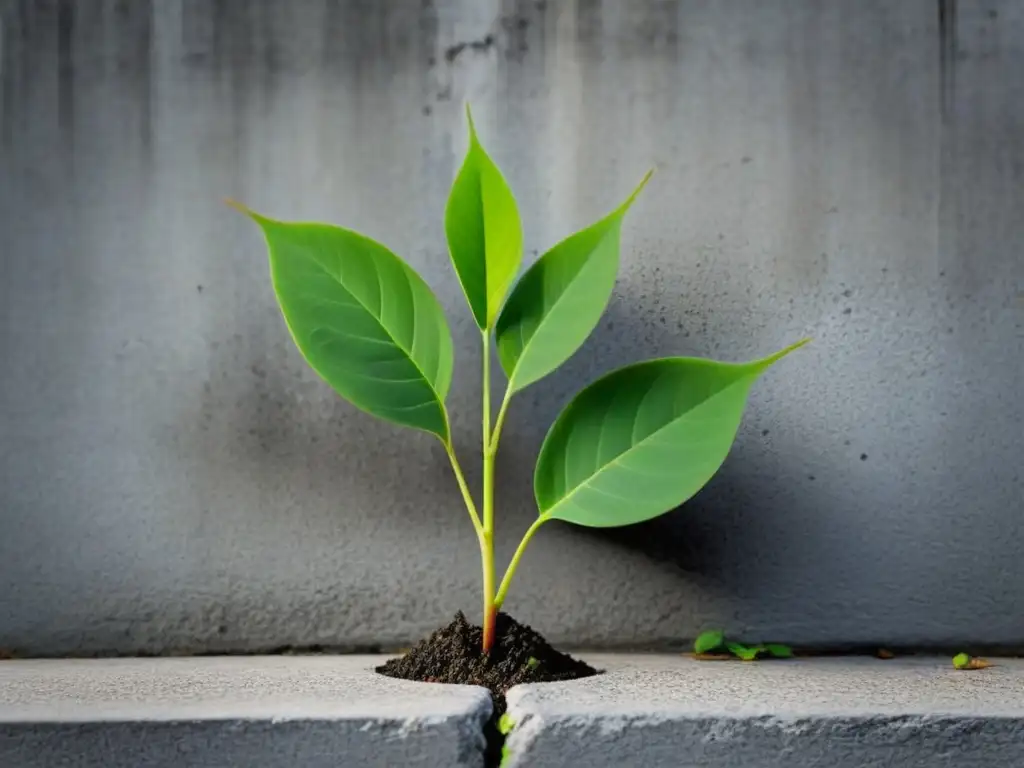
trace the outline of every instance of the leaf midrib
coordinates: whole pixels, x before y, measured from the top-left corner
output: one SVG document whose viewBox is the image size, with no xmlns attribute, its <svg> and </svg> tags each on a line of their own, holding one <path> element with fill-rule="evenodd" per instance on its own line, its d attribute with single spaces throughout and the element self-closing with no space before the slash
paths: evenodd
<svg viewBox="0 0 1024 768">
<path fill-rule="evenodd" d="M 623 458 L 633 453 L 684 416 L 723 394 L 742 381 L 746 377 L 741 377 L 711 396 L 704 399 L 694 407 L 669 422 L 623 452 L 591 474 L 582 482 L 576 485 L 571 492 L 565 495 L 546 511 L 542 512 L 542 516 L 554 517 L 559 507 L 570 502 L 575 495 L 585 488 L 590 487 L 590 483 L 597 477 L 617 466 Z"/>
<path fill-rule="evenodd" d="M 550 319 L 555 310 L 563 300 L 568 292 L 568 288 L 579 276 L 590 263 L 589 256 L 582 267 L 570 281 L 566 289 L 562 291 L 551 305 L 548 311 L 544 314 L 528 340 L 523 345 L 518 356 L 515 366 L 509 380 L 511 389 L 515 390 L 516 378 L 521 362 L 526 356 L 527 352 L 540 332 Z M 608 234 L 607 228 L 593 249 L 589 249 L 591 254 L 604 242 Z M 518 323 L 520 330 L 520 337 L 522 340 L 522 321 Z M 543 254 L 538 262 L 547 255 Z M 603 224 L 611 217 L 607 217 Z"/>
<path fill-rule="evenodd" d="M 380 328 L 384 330 L 393 345 L 403 352 L 433 393 L 441 410 L 443 420 L 447 429 L 447 417 L 442 398 L 432 382 L 410 351 L 396 339 L 389 329 L 377 315 L 355 294 L 346 286 L 339 276 L 335 275 L 315 258 L 309 255 L 311 249 L 303 244 L 299 249 L 304 258 L 329 277 L 353 300 L 377 322 Z M 403 277 L 409 284 L 414 309 L 416 304 L 415 294 L 404 265 L 400 263 L 400 271 Z M 375 263 L 374 270 L 381 295 L 381 314 L 383 309 L 383 297 L 384 293 L 379 271 Z M 339 228 L 338 229 L 360 238 L 360 234 Z M 275 290 L 279 282 L 276 273 L 273 278 Z M 294 331 L 291 327 L 291 323 L 286 315 L 285 319 L 294 337 Z M 413 327 L 415 331 L 416 324 L 414 311 Z M 378 245 L 391 253 L 382 243 Z"/>
</svg>

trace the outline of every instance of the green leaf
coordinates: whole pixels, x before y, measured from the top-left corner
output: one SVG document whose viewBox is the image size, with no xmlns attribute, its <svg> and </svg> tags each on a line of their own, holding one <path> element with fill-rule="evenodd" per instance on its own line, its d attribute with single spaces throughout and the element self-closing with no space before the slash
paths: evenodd
<svg viewBox="0 0 1024 768">
<path fill-rule="evenodd" d="M 724 635 L 722 631 L 714 630 L 701 633 L 694 642 L 694 653 L 701 654 L 709 653 L 721 647 L 724 642 Z"/>
<path fill-rule="evenodd" d="M 775 658 L 793 658 L 794 655 L 792 649 L 786 645 L 773 643 L 769 643 L 764 646 L 768 653 Z"/>
<path fill-rule="evenodd" d="M 500 716 L 498 723 L 498 729 L 501 734 L 506 736 L 511 733 L 515 726 L 513 719 L 509 713 L 505 712 Z"/>
<path fill-rule="evenodd" d="M 519 391 L 552 372 L 576 351 L 597 325 L 612 293 L 618 269 L 621 225 L 626 213 L 651 176 L 650 171 L 628 199 L 613 212 L 593 225 L 568 237 L 543 255 L 526 271 L 513 290 L 495 325 L 499 359 L 508 378 L 510 392 Z"/>
<path fill-rule="evenodd" d="M 677 507 L 700 490 L 722 465 L 735 438 L 750 387 L 772 364 L 808 341 L 804 340 L 762 360 L 741 364 L 682 357 L 658 359 L 622 367 L 589 385 L 562 411 L 546 436 L 537 461 L 534 482 L 540 516 L 592 527 L 622 526 L 647 520 Z"/>
<path fill-rule="evenodd" d="M 960 653 L 953 657 L 953 666 L 957 669 L 965 669 L 970 665 L 971 659 L 970 655 L 966 653 Z"/>
<path fill-rule="evenodd" d="M 521 263 L 522 253 L 522 227 L 514 198 L 500 171 L 479 142 L 468 106 L 467 117 L 469 128 L 469 147 L 462 166 L 453 184 L 445 211 L 445 228 L 451 259 L 477 324 L 482 330 L 491 328 Z"/>
<path fill-rule="evenodd" d="M 745 661 L 754 661 L 760 653 L 764 651 L 764 646 L 756 646 L 750 647 L 734 642 L 728 642 L 726 646 L 730 653 Z"/>
<path fill-rule="evenodd" d="M 444 402 L 453 373 L 453 346 L 450 332 L 438 300 L 417 273 L 386 247 L 356 232 L 325 224 L 279 222 L 236 205 L 262 228 L 268 245 L 273 286 L 285 320 L 294 341 L 310 366 L 344 398 L 366 412 L 387 420 L 435 434 L 446 444 L 449 440 L 448 420 Z"/>
</svg>

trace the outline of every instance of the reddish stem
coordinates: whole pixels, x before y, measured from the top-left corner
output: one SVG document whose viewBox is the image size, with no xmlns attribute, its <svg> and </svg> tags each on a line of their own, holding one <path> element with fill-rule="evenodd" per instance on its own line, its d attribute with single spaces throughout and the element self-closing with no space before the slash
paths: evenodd
<svg viewBox="0 0 1024 768">
<path fill-rule="evenodd" d="M 493 606 L 489 606 L 485 612 L 484 617 L 483 629 L 482 650 L 485 654 L 490 652 L 493 646 L 495 638 L 495 629 L 497 613 L 497 608 Z"/>
</svg>

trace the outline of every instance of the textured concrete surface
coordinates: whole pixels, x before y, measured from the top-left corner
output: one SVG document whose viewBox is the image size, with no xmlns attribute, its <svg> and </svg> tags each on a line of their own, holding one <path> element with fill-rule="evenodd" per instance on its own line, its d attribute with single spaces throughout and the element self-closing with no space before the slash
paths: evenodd
<svg viewBox="0 0 1024 768">
<path fill-rule="evenodd" d="M 997 666 L 978 672 L 957 672 L 946 657 L 885 661 L 841 658 L 753 664 L 696 662 L 683 657 L 639 657 L 591 656 L 586 660 L 608 671 L 606 675 L 573 683 L 521 686 L 508 693 L 509 713 L 516 725 L 505 743 L 512 757 L 503 766 L 541 768 L 576 765 L 597 768 L 642 765 L 646 768 L 793 768 L 858 768 L 955 766 L 959 768 L 1009 768 L 1024 764 L 1024 660 L 1000 660 Z"/>
<path fill-rule="evenodd" d="M 591 533 L 553 524 L 533 540 L 506 607 L 559 643 L 586 646 L 657 645 L 691 637 L 707 625 L 794 643 L 958 644 L 968 640 L 1024 645 L 1024 517 L 1022 509 L 1024 293 L 1024 5 L 1018 2 L 743 0 L 732 2 L 468 0 L 266 0 L 0 0 L 0 617 L 0 647 L 41 654 L 269 648 L 314 643 L 356 647 L 407 642 L 479 603 L 477 547 L 440 445 L 370 419 L 339 401 L 301 362 L 273 305 L 262 242 L 252 225 L 218 202 L 229 195 L 282 218 L 325 219 L 361 229 L 402 253 L 436 290 L 452 322 L 459 366 L 449 405 L 470 481 L 477 486 L 478 338 L 446 258 L 442 206 L 465 145 L 462 102 L 471 99 L 482 138 L 517 192 L 525 224 L 527 257 L 614 207 L 652 164 L 659 170 L 624 225 L 621 277 L 606 319 L 569 365 L 513 401 L 499 462 L 498 559 L 508 558 L 534 513 L 530 483 L 535 452 L 554 415 L 576 389 L 611 367 L 649 355 L 700 354 L 741 361 L 810 334 L 816 341 L 757 384 L 735 451 L 721 473 L 687 508 L 637 529 Z"/>
<path fill-rule="evenodd" d="M 380 657 L 280 657 L 0 661 L 0 765 L 11 768 L 51 768 L 58 765 L 87 768 L 195 767 L 308 768 L 347 766 L 479 766 L 483 764 L 483 726 L 492 711 L 489 695 L 481 688 L 419 684 L 385 678 L 372 672 Z"/>
</svg>

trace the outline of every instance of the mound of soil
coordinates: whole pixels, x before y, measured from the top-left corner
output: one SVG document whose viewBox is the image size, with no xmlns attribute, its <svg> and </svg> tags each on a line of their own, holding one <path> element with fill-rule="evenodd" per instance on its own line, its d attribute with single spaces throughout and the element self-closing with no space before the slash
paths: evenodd
<svg viewBox="0 0 1024 768">
<path fill-rule="evenodd" d="M 504 613 L 498 613 L 495 629 L 495 641 L 490 654 L 481 653 L 482 627 L 470 625 L 461 611 L 450 624 L 436 631 L 403 656 L 390 660 L 375 671 L 386 676 L 416 681 L 478 685 L 490 689 L 494 706 L 493 722 L 497 720 L 506 709 L 504 693 L 515 684 L 572 680 L 597 675 L 598 670 L 552 648 L 540 634 Z"/>
</svg>

